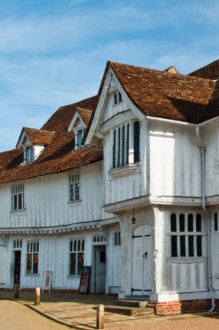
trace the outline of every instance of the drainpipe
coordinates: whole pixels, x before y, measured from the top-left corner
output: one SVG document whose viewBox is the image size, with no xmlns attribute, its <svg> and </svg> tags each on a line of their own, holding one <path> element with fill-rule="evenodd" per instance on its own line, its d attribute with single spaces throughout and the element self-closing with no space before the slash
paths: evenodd
<svg viewBox="0 0 219 330">
<path fill-rule="evenodd" d="M 199 126 L 197 126 L 196 129 L 196 134 L 201 152 L 201 186 L 202 204 L 202 208 L 205 215 L 208 220 L 208 242 L 207 246 L 208 264 L 208 287 L 211 294 L 212 308 L 208 311 L 210 312 L 214 310 L 216 306 L 215 305 L 215 301 L 214 294 L 212 286 L 212 268 L 211 247 L 211 218 L 207 209 L 206 204 L 205 183 L 205 153 L 206 151 L 201 142 Z"/>
</svg>

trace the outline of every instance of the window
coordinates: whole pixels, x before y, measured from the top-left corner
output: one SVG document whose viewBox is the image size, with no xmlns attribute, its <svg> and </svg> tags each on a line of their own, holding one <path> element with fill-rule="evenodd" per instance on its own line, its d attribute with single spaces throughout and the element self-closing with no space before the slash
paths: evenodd
<svg viewBox="0 0 219 330">
<path fill-rule="evenodd" d="M 114 245 L 116 246 L 120 246 L 121 244 L 121 236 L 120 232 L 115 232 L 114 235 Z"/>
<path fill-rule="evenodd" d="M 39 251 L 39 242 L 35 241 L 33 242 L 28 242 L 27 245 L 27 273 L 30 274 L 36 274 L 38 273 L 38 269 Z"/>
<path fill-rule="evenodd" d="M 20 210 L 24 209 L 24 186 L 22 185 L 14 187 L 11 188 L 11 210 L 14 211 Z"/>
<path fill-rule="evenodd" d="M 82 143 L 83 139 L 86 129 L 87 128 L 82 128 L 84 129 L 79 129 L 75 131 L 75 148 L 78 149 L 82 147 Z"/>
<path fill-rule="evenodd" d="M 214 231 L 218 231 L 218 218 L 217 213 L 218 212 L 214 213 Z"/>
<path fill-rule="evenodd" d="M 171 257 L 201 257 L 203 254 L 202 250 L 203 248 L 203 242 L 202 221 L 202 217 L 200 213 L 195 214 L 191 213 L 186 216 L 186 215 L 182 213 L 178 215 L 173 212 L 170 217 L 170 229 L 171 233 L 170 237 L 171 241 Z"/>
<path fill-rule="evenodd" d="M 35 161 L 34 160 L 34 149 L 33 145 L 29 145 L 31 146 L 27 146 L 25 149 L 24 157 L 25 157 L 24 161 L 27 163 Z"/>
<path fill-rule="evenodd" d="M 121 93 L 117 91 L 114 95 L 114 105 L 118 104 L 118 103 L 122 102 L 122 97 Z"/>
<path fill-rule="evenodd" d="M 16 249 L 21 249 L 22 247 L 22 240 L 14 240 L 13 243 L 13 248 Z"/>
<path fill-rule="evenodd" d="M 80 189 L 79 174 L 69 175 L 69 192 L 70 202 L 80 201 Z"/>
<path fill-rule="evenodd" d="M 84 264 L 84 247 L 85 243 L 84 239 L 75 239 L 70 241 L 70 275 L 80 275 Z"/>
<path fill-rule="evenodd" d="M 113 130 L 113 152 L 112 150 L 113 158 L 112 156 L 113 165 L 112 163 L 113 168 L 126 165 L 132 163 L 136 163 L 140 161 L 140 123 L 137 121 L 133 122 L 130 122 L 120 126 Z"/>
</svg>

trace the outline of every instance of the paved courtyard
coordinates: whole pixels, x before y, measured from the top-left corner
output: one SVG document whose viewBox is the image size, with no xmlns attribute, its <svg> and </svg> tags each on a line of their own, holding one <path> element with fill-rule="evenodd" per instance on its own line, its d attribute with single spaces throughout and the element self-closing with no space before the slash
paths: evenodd
<svg viewBox="0 0 219 330">
<path fill-rule="evenodd" d="M 34 302 L 35 292 L 20 292 L 19 298 L 14 299 L 13 291 L 8 291 L 2 290 L 0 293 L 0 305 L 1 315 L 0 330 L 14 329 L 19 330 L 32 329 L 30 330 L 41 329 L 48 330 L 52 329 L 56 330 L 71 328 L 87 330 L 96 329 L 96 311 L 94 308 L 99 304 L 112 305 L 116 302 L 116 297 L 103 295 L 89 295 L 53 293 L 41 293 L 41 304 L 35 307 Z M 198 314 L 185 314 L 173 316 L 168 316 L 162 317 L 151 315 L 128 316 L 111 313 L 105 313 L 105 330 L 118 329 L 124 330 L 126 329 L 141 330 L 147 329 L 154 330 L 158 329 L 167 330 L 185 330 L 190 329 L 194 330 L 211 329 L 219 329 L 219 313 L 215 312 Z M 16 329 L 12 325 L 15 320 Z M 41 322 L 45 323 L 41 326 Z"/>
</svg>

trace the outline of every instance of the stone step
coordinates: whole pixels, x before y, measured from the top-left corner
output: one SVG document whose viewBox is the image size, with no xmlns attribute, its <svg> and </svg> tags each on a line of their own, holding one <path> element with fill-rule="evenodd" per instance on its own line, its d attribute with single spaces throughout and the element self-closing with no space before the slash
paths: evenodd
<svg viewBox="0 0 219 330">
<path fill-rule="evenodd" d="M 104 310 L 107 312 L 121 314 L 131 316 L 143 315 L 147 315 L 154 314 L 154 309 L 152 308 L 142 308 L 136 307 L 118 306 L 113 305 L 111 306 L 105 306 Z"/>
<path fill-rule="evenodd" d="M 134 307 L 143 308 L 147 306 L 148 301 L 140 301 L 134 300 L 122 299 L 118 299 L 117 302 L 117 304 L 121 306 Z"/>
<path fill-rule="evenodd" d="M 145 315 L 149 315 L 154 314 L 154 310 L 155 309 L 146 307 L 142 308 L 136 307 L 120 306 L 112 305 L 106 305 L 108 306 L 104 306 L 104 311 L 106 312 L 120 314 L 130 316 Z M 94 307 L 95 311 L 97 308 L 98 307 Z"/>
</svg>

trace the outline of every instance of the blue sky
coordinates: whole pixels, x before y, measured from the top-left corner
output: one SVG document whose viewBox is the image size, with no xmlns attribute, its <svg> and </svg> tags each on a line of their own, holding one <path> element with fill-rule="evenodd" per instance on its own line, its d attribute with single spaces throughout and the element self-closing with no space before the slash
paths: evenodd
<svg viewBox="0 0 219 330">
<path fill-rule="evenodd" d="M 35 128 L 40 128 L 43 124 L 60 106 L 73 103 L 97 94 L 107 60 L 162 70 L 172 65 L 176 66 L 180 73 L 187 74 L 219 58 L 219 4 L 218 0 L 120 0 L 7 0 L 0 2 L 0 152 L 15 148 L 20 133 L 23 126 Z"/>
</svg>

